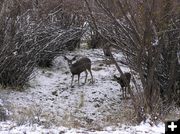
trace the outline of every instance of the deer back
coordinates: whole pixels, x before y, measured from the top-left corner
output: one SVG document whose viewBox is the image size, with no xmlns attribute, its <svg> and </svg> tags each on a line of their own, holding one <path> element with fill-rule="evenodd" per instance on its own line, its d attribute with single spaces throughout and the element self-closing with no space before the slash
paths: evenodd
<svg viewBox="0 0 180 134">
<path fill-rule="evenodd" d="M 124 75 L 123 76 L 121 75 L 120 77 L 118 77 L 115 74 L 114 77 L 116 81 L 121 85 L 121 87 L 126 87 L 125 79 L 123 78 L 126 77 L 127 83 L 129 85 L 130 84 L 131 74 L 130 73 L 124 73 Z M 125 76 L 123 77 L 123 76 Z"/>
<path fill-rule="evenodd" d="M 70 68 L 72 74 L 79 74 L 84 71 L 86 70 L 90 70 L 91 66 L 91 60 L 89 58 L 85 57 L 83 58 L 82 58 L 78 60 L 74 63 L 72 65 Z"/>
</svg>

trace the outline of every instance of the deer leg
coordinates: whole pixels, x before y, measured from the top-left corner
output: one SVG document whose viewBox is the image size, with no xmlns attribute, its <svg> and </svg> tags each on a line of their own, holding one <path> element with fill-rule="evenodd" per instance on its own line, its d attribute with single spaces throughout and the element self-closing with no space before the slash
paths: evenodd
<svg viewBox="0 0 180 134">
<path fill-rule="evenodd" d="M 124 88 L 125 92 L 125 100 L 127 98 L 126 93 L 126 87 Z"/>
<path fill-rule="evenodd" d="M 80 74 L 78 74 L 78 87 L 79 85 Z"/>
<path fill-rule="evenodd" d="M 91 80 L 93 84 L 93 76 L 90 68 L 89 71 L 91 76 Z"/>
<path fill-rule="evenodd" d="M 74 75 L 72 75 L 71 86 L 72 88 L 74 77 Z"/>
<path fill-rule="evenodd" d="M 122 95 L 121 93 L 122 97 L 122 99 L 124 95 L 123 94 L 123 87 L 121 87 Z"/>
<path fill-rule="evenodd" d="M 125 90 L 123 86 L 122 88 L 122 94 L 123 100 L 125 97 Z"/>
<path fill-rule="evenodd" d="M 86 75 L 85 79 L 85 83 L 86 83 L 88 74 L 87 70 L 85 70 Z"/>
<path fill-rule="evenodd" d="M 106 64 L 106 65 L 110 67 L 110 61 L 108 57 L 110 56 L 106 56 L 105 60 Z"/>
</svg>

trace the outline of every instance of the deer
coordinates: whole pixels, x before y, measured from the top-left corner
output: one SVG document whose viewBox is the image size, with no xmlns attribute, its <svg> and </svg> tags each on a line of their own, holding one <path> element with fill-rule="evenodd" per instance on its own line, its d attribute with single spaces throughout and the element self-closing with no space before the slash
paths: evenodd
<svg viewBox="0 0 180 134">
<path fill-rule="evenodd" d="M 110 67 L 111 61 L 111 49 L 110 45 L 106 44 L 102 47 L 102 48 L 105 58 L 105 62 L 108 66 L 108 63 Z M 109 60 L 108 61 L 108 59 L 109 59 Z"/>
<path fill-rule="evenodd" d="M 103 52 L 106 57 L 110 57 L 111 55 L 110 46 L 106 46 L 108 45 L 104 46 L 103 46 L 102 50 L 103 48 Z"/>
<path fill-rule="evenodd" d="M 127 72 L 125 73 L 119 77 L 118 78 L 115 74 L 114 77 L 114 78 L 117 82 L 118 83 L 121 85 L 122 93 L 123 98 L 126 98 L 127 97 L 126 92 L 126 88 L 128 88 L 130 84 L 131 74 Z"/>
<path fill-rule="evenodd" d="M 72 75 L 71 86 L 72 87 L 74 79 L 74 75 L 78 75 L 78 87 L 79 85 L 80 74 L 83 72 L 87 73 L 86 74 L 85 81 L 86 84 L 88 74 L 87 70 L 88 70 L 91 76 L 91 81 L 93 84 L 93 77 L 91 69 L 91 60 L 89 58 L 85 57 L 81 58 L 74 63 L 71 63 L 76 60 L 77 56 L 75 56 L 71 59 L 68 59 L 65 55 L 64 58 L 68 63 L 69 68 Z"/>
</svg>

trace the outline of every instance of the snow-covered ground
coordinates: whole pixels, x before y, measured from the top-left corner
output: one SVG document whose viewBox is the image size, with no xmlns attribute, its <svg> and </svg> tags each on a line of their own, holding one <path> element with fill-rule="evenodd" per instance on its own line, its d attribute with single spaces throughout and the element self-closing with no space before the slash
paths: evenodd
<svg viewBox="0 0 180 134">
<path fill-rule="evenodd" d="M 164 126 L 163 124 L 159 124 L 158 126 L 153 126 L 153 127 L 148 124 L 143 124 L 136 126 L 131 126 L 123 125 L 120 127 L 115 127 L 111 126 L 107 127 L 100 131 L 96 130 L 87 130 L 83 128 L 79 129 L 63 127 L 52 127 L 48 129 L 43 127 L 44 126 L 38 126 L 37 124 L 29 125 L 16 126 L 11 123 L 5 122 L 7 123 L 1 123 L 0 126 L 0 133 L 5 134 L 163 134 L 165 133 Z"/>
<path fill-rule="evenodd" d="M 88 82 L 84 85 L 85 73 L 82 73 L 80 81 L 80 86 L 77 85 L 77 77 L 75 77 L 74 87 L 70 88 L 71 79 L 71 75 L 66 62 L 61 55 L 54 60 L 54 66 L 49 69 L 36 69 L 33 74 L 28 87 L 23 92 L 15 91 L 10 89 L 0 90 L 0 97 L 4 106 L 6 107 L 9 112 L 10 119 L 5 122 L 0 122 L 0 133 L 6 134 L 7 133 L 44 133 L 61 134 L 65 133 L 94 134 L 106 134 L 110 133 L 115 134 L 138 133 L 140 134 L 145 133 L 156 134 L 154 133 L 160 134 L 165 132 L 163 123 L 153 127 L 146 123 L 136 126 L 127 125 L 123 120 L 127 118 L 122 116 L 132 116 L 125 112 L 123 108 L 127 107 L 131 110 L 131 106 L 125 106 L 124 102 L 121 98 L 121 94 L 120 87 L 117 82 L 113 81 L 113 75 L 118 73 L 114 65 L 106 65 L 104 59 L 103 54 L 101 50 L 79 50 L 68 54 L 65 56 L 72 57 L 75 55 L 82 56 L 86 56 L 90 58 L 92 62 L 92 71 L 94 79 L 94 83 L 90 83 L 90 73 L 88 76 Z M 122 70 L 125 72 L 129 71 L 127 67 L 121 66 Z M 121 59 L 122 55 L 115 54 L 117 59 Z M 119 117 L 119 119 L 115 118 Z"/>
</svg>

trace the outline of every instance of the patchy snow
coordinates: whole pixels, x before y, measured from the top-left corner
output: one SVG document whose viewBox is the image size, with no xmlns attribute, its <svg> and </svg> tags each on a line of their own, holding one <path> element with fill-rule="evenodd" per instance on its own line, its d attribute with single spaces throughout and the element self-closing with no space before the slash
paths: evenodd
<svg viewBox="0 0 180 134">
<path fill-rule="evenodd" d="M 0 98 L 0 105 L 3 106 L 4 105 L 2 100 Z"/>
<path fill-rule="evenodd" d="M 88 74 L 88 82 L 84 84 L 85 73 L 82 73 L 80 81 L 80 86 L 77 85 L 77 77 L 75 77 L 74 86 L 73 88 L 70 87 L 71 79 L 71 75 L 67 64 L 61 55 L 54 60 L 54 66 L 50 69 L 35 69 L 33 76 L 34 76 L 30 81 L 29 86 L 25 91 L 21 92 L 15 91 L 8 89 L 0 89 L 0 101 L 9 111 L 10 119 L 6 122 L 0 122 L 0 133 L 6 134 L 7 133 L 19 134 L 24 133 L 50 133 L 54 134 L 65 133 L 69 134 L 72 133 L 104 134 L 113 133 L 111 134 L 142 133 L 159 134 L 164 133 L 164 125 L 154 126 L 152 127 L 148 124 L 142 124 L 138 126 L 120 125 L 115 125 L 109 124 L 114 120 L 108 122 L 104 121 L 107 117 L 110 117 L 119 112 L 123 111 L 123 101 L 121 98 L 121 94 L 120 87 L 117 82 L 113 81 L 113 75 L 118 73 L 114 65 L 106 65 L 103 55 L 102 50 L 78 50 L 67 54 L 68 57 L 72 57 L 75 55 L 82 56 L 86 56 L 90 58 L 92 62 L 92 71 L 95 82 L 90 84 L 90 74 Z M 123 56 L 115 53 L 115 59 L 120 60 Z M 130 70 L 125 66 L 121 66 L 122 70 L 126 72 Z"/>
<path fill-rule="evenodd" d="M 25 134 L 23 133 L 30 134 L 46 133 L 55 134 L 161 134 L 165 133 L 165 128 L 164 124 L 160 124 L 157 126 L 153 126 L 153 127 L 148 124 L 143 124 L 136 126 L 131 126 L 123 125 L 120 127 L 115 127 L 111 126 L 104 128 L 104 130 L 99 131 L 91 130 L 87 130 L 83 128 L 77 129 L 73 128 L 61 127 L 57 127 L 45 128 L 36 124 L 30 125 L 25 125 L 17 126 L 11 122 L 7 122 L 5 123 L 0 123 L 0 133 L 7 134 Z"/>
</svg>

